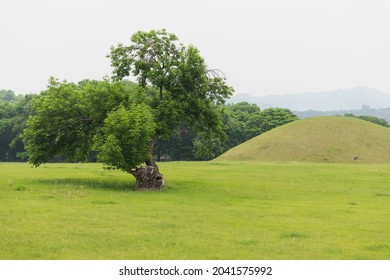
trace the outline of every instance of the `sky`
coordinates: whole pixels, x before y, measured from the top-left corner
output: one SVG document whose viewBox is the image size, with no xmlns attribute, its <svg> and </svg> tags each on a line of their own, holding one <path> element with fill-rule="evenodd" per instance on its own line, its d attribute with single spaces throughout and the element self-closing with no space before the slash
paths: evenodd
<svg viewBox="0 0 390 280">
<path fill-rule="evenodd" d="M 131 35 L 138 31 L 148 31 L 166 28 L 168 32 L 176 34 L 183 44 L 191 44 L 199 49 L 209 68 L 222 70 L 237 93 L 246 93 L 257 96 L 303 92 L 324 91 L 362 86 L 372 87 L 390 94 L 390 0 L 199 0 L 195 1 L 175 0 L 29 0 L 0 0 L 0 89 L 10 89 L 18 94 L 35 93 L 45 90 L 50 76 L 73 82 L 85 79 L 100 79 L 111 74 L 110 60 L 105 56 L 110 52 L 110 47 L 119 43 L 129 44 Z"/>
</svg>

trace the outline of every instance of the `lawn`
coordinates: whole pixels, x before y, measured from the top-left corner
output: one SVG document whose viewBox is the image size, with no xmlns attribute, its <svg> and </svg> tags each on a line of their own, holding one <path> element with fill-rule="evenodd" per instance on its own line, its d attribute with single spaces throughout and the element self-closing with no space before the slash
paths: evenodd
<svg viewBox="0 0 390 280">
<path fill-rule="evenodd" d="M 25 163 L 0 163 L 0 259 L 215 259 L 370 259 L 390 259 L 390 165 L 382 164 L 267 163 L 255 162 L 212 161 L 208 162 L 172 162 L 160 164 L 160 170 L 165 175 L 166 187 L 160 192 L 135 192 L 133 176 L 117 171 L 104 170 L 100 164 L 47 164 L 36 169 Z"/>
</svg>

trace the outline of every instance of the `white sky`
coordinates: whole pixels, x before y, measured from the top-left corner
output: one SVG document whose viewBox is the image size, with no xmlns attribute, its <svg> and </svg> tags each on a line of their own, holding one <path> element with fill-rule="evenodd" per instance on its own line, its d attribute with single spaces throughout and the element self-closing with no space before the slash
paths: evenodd
<svg viewBox="0 0 390 280">
<path fill-rule="evenodd" d="M 110 61 L 106 56 L 111 46 L 121 42 L 128 44 L 130 36 L 139 30 L 146 31 L 164 28 L 177 35 L 184 44 L 192 44 L 200 50 L 210 68 L 219 68 L 227 75 L 228 81 L 238 93 L 243 92 L 255 95 L 261 95 L 330 90 L 360 86 L 369 86 L 390 93 L 390 1 L 386 0 L 201 0 L 194 1 L 160 0 L 0 0 L 0 89 L 10 89 L 18 93 L 35 93 L 45 89 L 50 76 L 75 82 L 85 79 L 100 79 L 111 74 Z"/>
</svg>

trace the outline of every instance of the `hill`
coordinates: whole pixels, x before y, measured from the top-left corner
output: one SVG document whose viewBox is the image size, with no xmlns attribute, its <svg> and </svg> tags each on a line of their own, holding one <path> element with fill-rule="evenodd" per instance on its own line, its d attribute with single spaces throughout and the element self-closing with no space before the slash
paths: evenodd
<svg viewBox="0 0 390 280">
<path fill-rule="evenodd" d="M 390 107 L 390 94 L 385 93 L 373 88 L 365 87 L 353 87 L 355 88 L 343 89 L 338 89 L 333 91 L 313 92 L 308 92 L 291 94 L 277 95 L 271 95 L 258 97 L 242 93 L 234 95 L 229 102 L 236 103 L 244 101 L 257 104 L 262 109 L 272 107 L 276 107 L 287 108 L 294 111 L 305 111 L 309 110 L 324 111 L 351 110 L 361 109 L 363 105 L 373 108 L 381 108 Z"/>
<path fill-rule="evenodd" d="M 217 159 L 222 160 L 248 160 L 271 161 L 297 161 L 320 162 L 343 162 L 386 163 L 390 163 L 390 129 L 362 120 L 354 118 L 342 117 L 314 117 L 293 122 L 276 128 L 258 136 L 226 152 Z M 358 156 L 358 160 L 353 159 Z"/>
</svg>

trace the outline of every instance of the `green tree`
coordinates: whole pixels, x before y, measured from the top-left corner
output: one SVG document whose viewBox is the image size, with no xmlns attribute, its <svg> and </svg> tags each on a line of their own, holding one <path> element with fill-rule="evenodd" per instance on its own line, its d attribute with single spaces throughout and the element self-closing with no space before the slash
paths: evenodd
<svg viewBox="0 0 390 280">
<path fill-rule="evenodd" d="M 230 105 L 227 108 L 231 119 L 229 127 L 234 126 L 234 125 L 237 127 L 233 129 L 237 132 L 231 135 L 236 138 L 234 142 L 241 143 L 259 134 L 262 132 L 261 111 L 259 107 L 255 104 L 250 104 L 247 102 L 241 102 L 236 104 Z M 236 124 L 232 123 L 236 121 Z"/>
<path fill-rule="evenodd" d="M 288 109 L 278 108 L 270 108 L 263 110 L 260 114 L 261 130 L 261 134 L 267 131 L 277 127 L 296 120 L 299 118 Z"/>
<path fill-rule="evenodd" d="M 176 35 L 167 33 L 165 30 L 159 31 L 144 32 L 140 31 L 134 34 L 131 38 L 132 44 L 128 46 L 119 43 L 117 47 L 112 47 L 110 55 L 113 71 L 113 76 L 114 80 L 120 80 L 132 74 L 136 77 L 140 85 L 145 86 L 149 83 L 158 88 L 160 100 L 163 98 L 163 91 L 171 82 L 174 70 L 178 68 L 183 46 L 177 44 L 178 39 Z"/>
<path fill-rule="evenodd" d="M 10 160 L 10 151 L 9 144 L 13 137 L 12 136 L 12 125 L 11 120 L 14 116 L 15 114 L 15 105 L 10 102 L 8 102 L 0 100 L 0 158 L 3 162 L 4 161 Z"/>
<path fill-rule="evenodd" d="M 358 116 L 351 114 L 345 114 L 344 116 L 348 117 L 352 117 L 357 118 L 371 122 L 385 127 L 390 127 L 389 123 L 384 119 L 376 117 L 370 116 Z"/>
<path fill-rule="evenodd" d="M 222 124 L 220 111 L 226 97 L 230 96 L 233 89 L 224 83 L 226 78 L 216 75 L 217 71 L 209 71 L 198 50 L 192 46 L 186 47 L 178 43 L 177 36 L 162 31 L 140 32 L 133 35 L 130 46 L 119 45 L 111 48 L 110 56 L 113 68 L 113 81 L 83 81 L 77 84 L 58 81 L 52 78 L 46 91 L 33 101 L 35 113 L 29 118 L 23 137 L 30 161 L 36 166 L 46 162 L 55 157 L 62 157 L 74 161 L 86 160 L 91 151 L 98 151 L 98 158 L 109 168 L 121 169 L 134 175 L 137 181 L 136 185 L 138 189 L 159 189 L 163 187 L 163 177 L 152 157 L 153 147 L 158 139 L 168 139 L 184 122 L 198 131 L 202 131 L 207 134 L 222 133 Z M 121 79 L 131 75 L 135 76 L 139 82 L 137 86 Z"/>
<path fill-rule="evenodd" d="M 215 134 L 223 134 L 223 128 L 221 116 L 221 110 L 226 98 L 232 94 L 233 89 L 227 85 L 225 77 L 215 70 L 209 70 L 204 60 L 194 46 L 185 46 L 179 43 L 176 35 L 168 33 L 165 29 L 157 31 L 153 30 L 149 32 L 137 32 L 131 38 L 131 44 L 127 46 L 120 44 L 116 47 L 112 47 L 110 55 L 113 69 L 113 80 L 119 80 L 131 75 L 136 77 L 141 87 L 151 86 L 157 89 L 158 93 L 154 97 L 152 107 L 156 124 L 153 139 L 149 144 L 151 152 L 158 139 L 169 139 L 184 122 L 197 132 L 202 132 L 208 138 Z M 158 169 L 150 154 L 145 160 L 146 165 L 151 168 Z M 136 176 L 137 180 L 141 180 L 140 176 Z"/>
<path fill-rule="evenodd" d="M 32 95 L 20 96 L 16 97 L 12 91 L 0 91 L 0 161 L 18 161 L 20 156 L 22 156 L 24 151 L 24 146 L 20 138 L 20 135 L 24 128 L 27 119 L 31 112 L 31 103 Z"/>
<path fill-rule="evenodd" d="M 18 98 L 12 90 L 0 90 L 0 101 L 4 101 L 11 102 L 16 101 Z"/>
<path fill-rule="evenodd" d="M 11 132 L 12 138 L 11 142 L 9 144 L 13 157 L 13 161 L 25 160 L 28 158 L 25 149 L 24 145 L 21 138 L 22 133 L 26 126 L 27 121 L 30 116 L 34 114 L 33 105 L 32 107 L 33 100 L 37 96 L 34 94 L 28 94 L 22 98 L 17 100 L 15 104 L 15 115 L 10 121 L 12 128 Z"/>
</svg>

